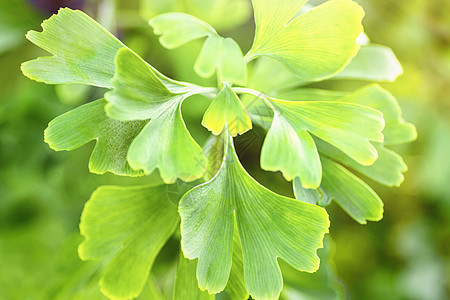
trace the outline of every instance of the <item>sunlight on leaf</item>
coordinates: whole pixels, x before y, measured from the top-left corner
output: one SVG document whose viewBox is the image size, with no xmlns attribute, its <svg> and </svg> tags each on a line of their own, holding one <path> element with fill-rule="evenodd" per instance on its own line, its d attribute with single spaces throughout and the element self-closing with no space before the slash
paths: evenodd
<svg viewBox="0 0 450 300">
<path fill-rule="evenodd" d="M 84 260 L 100 260 L 108 263 L 103 273 L 100 283 L 102 292 L 109 297 L 115 299 L 129 299 L 138 296 L 146 283 L 151 267 L 157 255 L 177 226 L 179 221 L 176 208 L 168 198 L 166 185 L 160 186 L 146 186 L 126 187 L 104 186 L 97 189 L 86 204 L 81 219 L 80 230 L 85 239 L 79 247 L 79 255 Z"/>
<path fill-rule="evenodd" d="M 212 102 L 203 116 L 202 125 L 210 130 L 215 135 L 219 135 L 226 127 L 232 136 L 241 135 L 252 128 L 252 123 L 239 98 L 225 81 L 223 88 Z"/>
<path fill-rule="evenodd" d="M 228 136 L 222 168 L 213 179 L 189 191 L 181 200 L 179 210 L 181 217 L 182 248 L 185 256 L 192 260 L 198 258 L 197 278 L 200 286 L 215 294 L 225 288 L 229 278 L 232 265 L 233 247 L 233 231 L 236 223 L 242 247 L 245 284 L 250 294 L 257 299 L 272 299 L 278 296 L 282 287 L 282 277 L 277 261 L 277 256 L 299 270 L 313 272 L 318 268 L 319 260 L 315 251 L 322 246 L 323 235 L 328 231 L 329 222 L 326 212 L 320 207 L 275 194 L 257 183 L 242 167 L 235 153 L 232 138 Z"/>
<path fill-rule="evenodd" d="M 357 52 L 360 46 L 355 41 L 362 31 L 361 21 L 364 15 L 362 8 L 357 4 L 349 0 L 330 0 L 294 18 L 297 12 L 307 1 L 287 0 L 252 0 L 254 8 L 256 28 L 255 39 L 251 50 L 246 56 L 248 60 L 261 56 L 267 56 L 277 59 L 291 69 L 299 78 L 309 80 L 317 80 L 332 76 L 343 68 Z"/>
<path fill-rule="evenodd" d="M 57 151 L 76 149 L 93 140 L 97 141 L 89 162 L 89 168 L 92 173 L 103 174 L 108 171 L 118 175 L 133 176 L 143 175 L 143 172 L 131 169 L 126 160 L 127 151 L 130 145 L 133 140 L 146 124 L 146 121 L 136 121 L 122 122 L 110 119 L 106 115 L 104 109 L 106 102 L 102 99 L 83 105 L 56 118 L 50 122 L 48 127 L 45 131 L 45 141 L 53 149 Z"/>
</svg>

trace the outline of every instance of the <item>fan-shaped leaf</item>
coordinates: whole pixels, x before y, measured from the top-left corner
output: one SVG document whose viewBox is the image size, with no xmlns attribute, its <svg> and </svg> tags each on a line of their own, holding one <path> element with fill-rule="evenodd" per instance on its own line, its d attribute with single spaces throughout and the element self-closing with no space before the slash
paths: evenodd
<svg viewBox="0 0 450 300">
<path fill-rule="evenodd" d="M 203 116 L 202 125 L 210 130 L 213 134 L 218 135 L 222 132 L 224 128 L 227 128 L 232 136 L 236 136 L 238 134 L 243 134 L 252 128 L 252 123 L 243 106 L 239 98 L 225 81 L 223 88 L 212 102 Z"/>
<path fill-rule="evenodd" d="M 341 70 L 357 52 L 359 48 L 356 39 L 362 31 L 361 21 L 364 15 L 362 8 L 350 0 L 330 0 L 296 17 L 296 12 L 307 2 L 292 0 L 253 0 L 256 28 L 255 39 L 251 50 L 247 55 L 248 60 L 263 55 L 277 59 L 291 69 L 300 79 L 315 80 L 331 76 Z"/>
<path fill-rule="evenodd" d="M 327 232 L 329 222 L 325 211 L 320 207 L 275 194 L 257 183 L 245 171 L 240 164 L 236 155 L 231 137 L 228 135 L 222 167 L 216 176 L 208 182 L 198 186 L 186 194 L 181 200 L 179 210 L 182 220 L 182 246 L 185 256 L 191 259 L 198 259 L 197 277 L 201 288 L 206 288 L 209 292 L 216 293 L 224 289 L 228 280 L 232 263 L 233 243 L 233 231 L 236 223 L 242 247 L 245 284 L 250 294 L 257 299 L 272 299 L 278 296 L 282 287 L 282 277 L 277 261 L 278 256 L 299 270 L 314 272 L 318 267 L 318 258 L 315 252 L 322 244 L 323 235 Z"/>
<path fill-rule="evenodd" d="M 82 214 L 80 226 L 81 234 L 85 237 L 85 241 L 80 245 L 79 250 L 80 257 L 84 260 L 100 260 L 108 263 L 101 278 L 100 284 L 102 292 L 109 297 L 115 299 L 130 299 L 138 296 L 144 287 L 152 265 L 158 253 L 177 227 L 178 219 L 176 208 L 168 198 L 166 186 L 149 186 L 127 187 L 104 186 L 97 189 L 87 203 Z"/>
<path fill-rule="evenodd" d="M 127 162 L 126 157 L 129 146 L 133 140 L 146 124 L 146 121 L 134 121 L 122 122 L 110 119 L 106 115 L 104 109 L 106 102 L 104 98 L 81 106 L 56 118 L 50 122 L 48 127 L 45 131 L 45 140 L 51 148 L 58 151 L 65 150 L 73 150 L 93 140 L 98 141 L 90 158 L 89 167 L 90 171 L 94 173 L 102 174 L 108 171 L 118 175 L 135 176 L 143 175 L 143 171 L 138 171 L 131 169 Z"/>
</svg>

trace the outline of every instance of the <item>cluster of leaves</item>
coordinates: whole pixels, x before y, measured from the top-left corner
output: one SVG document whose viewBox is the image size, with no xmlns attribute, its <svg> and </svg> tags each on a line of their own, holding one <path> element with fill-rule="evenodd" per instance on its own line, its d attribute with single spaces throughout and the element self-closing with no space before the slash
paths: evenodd
<svg viewBox="0 0 450 300">
<path fill-rule="evenodd" d="M 165 184 L 129 187 L 104 186 L 95 191 L 83 210 L 80 228 L 85 239 L 79 247 L 79 255 L 84 260 L 96 260 L 106 264 L 100 283 L 102 293 L 113 299 L 137 298 L 144 288 L 155 258 L 169 238 L 180 228 L 182 252 L 180 256 L 174 293 L 176 299 L 208 298 L 224 289 L 231 298 L 275 299 L 279 296 L 283 286 L 278 257 L 298 271 L 315 272 L 319 265 L 318 251 L 330 224 L 324 207 L 334 200 L 359 224 L 382 219 L 383 204 L 375 192 L 351 171 L 356 172 L 388 186 L 396 186 L 402 182 L 406 166 L 399 155 L 384 146 L 410 142 L 416 135 L 414 127 L 404 121 L 395 97 L 374 83 L 353 92 L 334 91 L 305 88 L 308 83 L 339 78 L 393 81 L 402 71 L 392 51 L 386 47 L 369 44 L 362 33 L 363 9 L 351 0 L 331 0 L 316 7 L 307 6 L 306 0 L 253 0 L 256 28 L 253 46 L 245 56 L 234 39 L 221 37 L 210 25 L 190 15 L 179 13 L 165 13 L 149 21 L 164 47 L 171 49 L 197 39 L 205 39 L 194 68 L 201 77 L 217 76 L 218 87 L 204 87 L 174 80 L 160 73 L 93 20 L 81 11 L 63 9 L 42 24 L 43 32 L 30 31 L 26 36 L 30 41 L 54 55 L 24 62 L 22 72 L 31 79 L 51 84 L 84 84 L 108 89 L 103 98 L 81 106 L 54 119 L 45 131 L 45 141 L 55 150 L 73 150 L 93 140 L 97 141 L 89 163 L 90 172 L 101 174 L 108 172 L 133 177 L 149 175 L 157 171 Z M 261 168 L 270 171 L 280 171 L 288 181 L 292 181 L 296 199 L 276 194 L 256 182 L 242 166 L 234 148 L 233 137 L 251 130 L 257 124 L 268 131 L 261 151 Z M 202 125 L 213 133 L 202 150 L 185 126 L 181 110 L 182 102 L 193 95 L 202 95 L 213 100 L 203 116 Z M 170 197 L 170 190 L 182 181 L 187 183 L 181 200 Z"/>
</svg>

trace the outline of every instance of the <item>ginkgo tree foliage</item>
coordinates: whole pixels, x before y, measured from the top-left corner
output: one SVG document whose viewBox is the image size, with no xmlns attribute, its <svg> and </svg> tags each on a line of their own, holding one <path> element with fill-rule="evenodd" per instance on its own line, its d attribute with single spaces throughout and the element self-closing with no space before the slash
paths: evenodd
<svg viewBox="0 0 450 300">
<path fill-rule="evenodd" d="M 217 77 L 217 86 L 205 87 L 167 77 L 145 61 L 85 13 L 65 8 L 42 23 L 43 32 L 29 31 L 26 38 L 51 54 L 22 64 L 22 72 L 31 79 L 49 84 L 81 84 L 107 88 L 104 97 L 81 106 L 54 119 L 45 131 L 45 140 L 53 150 L 73 150 L 91 141 L 97 141 L 89 162 L 89 171 L 99 174 L 110 172 L 118 175 L 136 177 L 158 172 L 164 184 L 128 187 L 104 186 L 98 188 L 86 204 L 81 218 L 80 229 L 84 239 L 78 250 L 82 260 L 97 260 L 104 268 L 99 284 L 103 294 L 112 299 L 130 299 L 139 297 L 146 283 L 157 255 L 171 236 L 181 234 L 181 247 L 173 299 L 211 299 L 223 290 L 232 299 L 278 299 L 283 288 L 280 260 L 299 271 L 314 272 L 319 268 L 318 251 L 330 224 L 325 207 L 335 200 L 356 222 L 379 221 L 384 213 L 381 198 L 359 177 L 369 178 L 387 186 L 400 186 L 407 168 L 402 158 L 388 147 L 412 141 L 416 136 L 415 127 L 403 120 L 397 100 L 378 84 L 372 83 L 354 91 L 323 90 L 307 86 L 313 82 L 338 79 L 357 79 L 369 81 L 392 81 L 403 72 L 390 48 L 368 42 L 361 23 L 364 15 L 362 7 L 350 0 L 330 0 L 313 8 L 306 0 L 252 0 L 256 28 L 253 45 L 245 56 L 235 40 L 220 35 L 213 27 L 193 16 L 178 12 L 162 14 L 148 21 L 164 48 L 173 49 L 195 40 L 204 41 L 193 70 L 204 78 Z M 244 168 L 235 150 L 233 138 L 252 130 L 257 125 L 267 132 L 261 151 L 260 166 L 267 171 L 280 172 L 293 186 L 295 198 L 279 195 L 258 183 Z M 181 108 L 185 99 L 200 94 L 212 100 L 206 111 L 198 111 L 203 117 L 201 124 L 211 132 L 211 137 L 202 148 L 191 135 L 184 122 Z M 170 197 L 170 189 L 175 182 L 187 182 L 189 187 L 179 201 Z"/>
</svg>

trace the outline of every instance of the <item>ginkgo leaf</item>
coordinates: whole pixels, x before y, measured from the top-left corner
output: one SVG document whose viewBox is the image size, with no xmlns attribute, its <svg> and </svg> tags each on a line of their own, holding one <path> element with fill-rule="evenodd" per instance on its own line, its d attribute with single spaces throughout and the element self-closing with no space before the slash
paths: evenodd
<svg viewBox="0 0 450 300">
<path fill-rule="evenodd" d="M 101 291 L 108 297 L 114 299 L 130 299 L 138 296 L 144 287 L 152 265 L 159 252 L 176 228 L 179 220 L 176 207 L 168 198 L 166 185 L 159 186 L 146 186 L 126 187 L 104 186 L 97 189 L 86 204 L 81 217 L 80 230 L 85 239 L 79 247 L 79 255 L 84 260 L 98 260 L 108 263 L 100 280 Z"/>
<path fill-rule="evenodd" d="M 146 121 L 136 121 L 122 122 L 110 119 L 106 115 L 104 109 L 106 102 L 103 98 L 96 101 L 83 105 L 56 118 L 50 122 L 48 127 L 45 131 L 45 140 L 51 148 L 57 151 L 66 150 L 73 150 L 93 140 L 97 142 L 90 159 L 89 166 L 90 171 L 94 173 L 102 174 L 108 171 L 118 175 L 135 176 L 143 175 L 143 171 L 136 171 L 130 168 L 127 162 L 126 157 L 129 146 L 133 140 L 146 124 Z"/>
<path fill-rule="evenodd" d="M 210 135 L 210 136 L 205 143 L 203 147 L 203 152 L 206 158 L 207 162 L 207 167 L 204 176 L 205 181 L 208 181 L 214 177 L 220 169 L 223 159 L 224 151 L 223 153 L 224 147 L 224 139 L 222 135 L 217 136 L 215 135 Z"/>
<path fill-rule="evenodd" d="M 252 48 L 246 56 L 248 60 L 261 56 L 269 56 L 278 60 L 291 69 L 299 78 L 309 80 L 317 80 L 332 76 L 343 68 L 357 52 L 359 48 L 356 40 L 362 31 L 361 21 L 364 15 L 362 8 L 354 2 L 347 0 L 330 0 L 294 18 L 298 10 L 308 1 L 302 0 L 252 0 L 255 16 L 256 29 L 254 42 Z"/>
<path fill-rule="evenodd" d="M 29 31 L 26 36 L 30 41 L 53 55 L 48 57 L 42 57 L 23 63 L 21 67 L 23 73 L 31 79 L 51 84 L 73 83 L 90 85 L 108 88 L 112 87 L 110 81 L 115 72 L 115 57 L 119 49 L 126 46 L 94 20 L 81 11 L 67 8 L 61 8 L 58 13 L 42 23 L 43 32 Z M 165 76 L 150 66 L 161 80 L 172 90 L 177 90 L 191 85 L 173 80 Z"/>
<path fill-rule="evenodd" d="M 179 102 L 181 93 L 172 93 L 162 82 L 156 75 L 152 68 L 138 56 L 130 50 L 126 48 L 121 48 L 117 53 L 115 60 L 116 69 L 115 74 L 111 81 L 112 90 L 105 94 L 105 98 L 109 102 L 105 109 L 111 118 L 119 120 L 146 120 L 157 116 L 166 111 L 167 107 L 173 105 L 174 102 Z"/>
<path fill-rule="evenodd" d="M 335 243 L 328 234 L 324 240 L 324 248 L 317 251 L 321 262 L 319 270 L 313 274 L 302 273 L 294 269 L 285 263 L 280 263 L 284 281 L 283 290 L 280 299 L 282 300 L 301 299 L 307 300 L 322 299 L 326 300 L 337 299 L 345 299 L 345 290 L 340 281 L 338 276 L 333 258 L 336 251 Z"/>
<path fill-rule="evenodd" d="M 228 135 L 222 167 L 213 179 L 192 189 L 180 201 L 179 211 L 181 219 L 182 248 L 185 256 L 190 259 L 198 259 L 197 276 L 200 288 L 206 289 L 211 293 L 217 293 L 224 289 L 228 281 L 232 265 L 234 225 L 237 227 L 242 248 L 245 285 L 251 296 L 257 299 L 272 299 L 278 297 L 282 287 L 282 277 L 277 261 L 278 256 L 298 270 L 313 272 L 317 270 L 319 261 L 315 251 L 322 246 L 323 235 L 328 231 L 329 221 L 326 212 L 320 207 L 276 194 L 257 183 L 241 166 L 234 149 L 232 138 Z"/>
<path fill-rule="evenodd" d="M 253 127 L 250 119 L 238 96 L 225 81 L 222 89 L 212 102 L 203 116 L 202 125 L 210 130 L 215 135 L 219 135 L 226 127 L 233 137 L 234 136 L 245 133 Z"/>
<path fill-rule="evenodd" d="M 323 167 L 323 175 L 321 189 L 350 215 L 355 220 L 361 224 L 365 224 L 369 221 L 378 221 L 382 219 L 383 215 L 383 203 L 379 197 L 369 186 L 356 176 L 339 164 L 323 157 L 321 159 Z"/>
<path fill-rule="evenodd" d="M 116 59 L 116 73 L 111 81 L 113 89 L 104 95 L 109 103 L 105 108 L 110 117 L 121 120 L 144 120 L 151 119 L 141 132 L 137 136 L 131 144 L 127 158 L 130 165 L 133 169 L 142 170 L 147 174 L 151 174 L 158 167 L 162 179 L 167 183 L 173 183 L 178 177 L 188 182 L 203 176 L 206 166 L 206 160 L 199 145 L 194 140 L 187 129 L 181 114 L 181 105 L 183 100 L 191 94 L 183 93 L 173 93 L 166 88 L 153 71 L 151 67 L 135 54 L 126 48 L 122 48 L 118 51 Z"/>
<path fill-rule="evenodd" d="M 301 130 L 297 130 L 289 122 L 276 112 L 269 130 L 264 142 L 261 153 L 261 166 L 264 170 L 275 171 L 281 170 L 285 178 L 290 181 L 296 177 L 300 177 L 305 188 L 317 188 L 320 184 L 322 173 L 319 155 L 313 139 L 306 129 Z"/>
<path fill-rule="evenodd" d="M 417 134 L 415 128 L 412 124 L 406 122 L 402 117 L 400 108 L 395 98 L 388 92 L 376 84 L 372 84 L 363 87 L 351 93 L 345 92 L 303 88 L 281 93 L 280 96 L 286 99 L 302 101 L 332 101 L 352 103 L 368 106 L 376 109 L 383 113 L 383 117 L 385 121 L 385 127 L 382 132 L 384 136 L 385 143 L 404 142 L 414 140 Z M 316 143 L 320 153 L 332 158 L 380 183 L 390 186 L 396 186 L 400 185 L 404 178 L 403 173 L 407 171 L 407 167 L 403 160 L 399 155 L 380 144 L 373 144 L 379 154 L 377 159 L 371 166 L 364 166 L 349 157 L 341 151 L 326 143 L 316 140 Z"/>
<path fill-rule="evenodd" d="M 283 92 L 278 95 L 281 99 L 300 101 L 333 101 L 357 104 L 371 107 L 383 113 L 383 118 L 385 121 L 385 126 L 383 130 L 384 139 L 383 144 L 388 145 L 407 143 L 416 139 L 417 135 L 415 127 L 410 123 L 406 122 L 402 116 L 401 109 L 395 97 L 377 84 L 369 84 L 351 93 L 347 92 L 305 88 L 295 89 Z"/>
<path fill-rule="evenodd" d="M 383 115 L 378 111 L 372 108 L 360 105 L 340 102 L 312 101 L 290 101 L 267 98 L 281 117 L 287 121 L 298 134 L 305 130 L 338 148 L 355 160 L 361 164 L 368 165 L 373 164 L 377 157 L 377 153 L 375 147 L 369 142 L 383 142 L 383 136 L 381 132 L 384 126 Z"/>
<path fill-rule="evenodd" d="M 164 113 L 153 119 L 149 122 L 131 144 L 127 158 L 131 167 L 138 170 L 142 169 L 146 174 L 150 174 L 158 167 L 161 177 L 165 183 L 174 183 L 178 177 L 184 181 L 192 181 L 203 176 L 206 168 L 206 160 L 201 148 L 192 137 L 186 127 L 181 114 L 181 102 L 177 103 L 173 103 Z"/>
<path fill-rule="evenodd" d="M 246 65 L 244 61 L 242 52 L 239 46 L 233 39 L 220 37 L 214 29 L 209 25 L 193 16 L 183 13 L 165 13 L 154 18 L 149 21 L 149 25 L 152 26 L 156 35 L 161 35 L 160 42 L 163 46 L 169 49 L 173 49 L 193 40 L 206 37 L 204 44 L 195 64 L 194 69 L 197 74 L 205 78 L 211 77 L 216 70 L 219 74 L 219 80 L 227 81 L 233 83 L 245 85 L 247 77 Z"/>
<path fill-rule="evenodd" d="M 245 285 L 242 248 L 239 236 L 239 232 L 235 222 L 233 234 L 233 247 L 232 262 L 229 279 L 226 287 L 225 291 L 230 298 L 234 300 L 246 300 L 249 298 L 249 294 L 247 290 Z"/>
<path fill-rule="evenodd" d="M 392 50 L 384 45 L 373 45 L 362 46 L 355 57 L 351 61 L 344 69 L 333 77 L 337 79 L 356 79 L 376 81 L 387 81 L 392 82 L 404 72 L 400 64 Z"/>
<path fill-rule="evenodd" d="M 376 84 L 370 84 L 338 100 L 340 102 L 345 102 L 359 104 L 371 107 L 378 110 L 383 113 L 383 117 L 385 121 L 385 127 L 383 130 L 384 139 L 383 144 L 386 145 L 400 144 L 412 141 L 416 139 L 417 133 L 414 125 L 408 123 L 403 119 L 400 106 L 394 96 L 387 91 Z"/>
<path fill-rule="evenodd" d="M 378 153 L 378 158 L 371 166 L 364 166 L 351 159 L 341 151 L 328 144 L 318 141 L 316 141 L 321 154 L 323 154 L 345 165 L 378 182 L 387 186 L 398 186 L 403 182 L 404 178 L 403 174 L 408 169 L 404 161 L 401 156 L 379 144 L 374 145 Z"/>
<path fill-rule="evenodd" d="M 149 21 L 149 25 L 153 28 L 156 35 L 161 35 L 159 40 L 162 46 L 169 49 L 173 49 L 191 41 L 211 35 L 217 35 L 215 29 L 208 24 L 193 16 L 185 13 L 171 12 L 159 15 Z"/>
<path fill-rule="evenodd" d="M 183 257 L 183 253 L 180 253 L 175 281 L 175 285 L 174 290 L 173 299 L 184 299 L 207 300 L 211 300 L 215 298 L 214 295 L 209 295 L 206 291 L 202 291 L 199 289 L 196 277 L 196 269 L 197 265 L 196 261 L 189 260 Z"/>
<path fill-rule="evenodd" d="M 366 224 L 367 221 L 378 221 L 382 218 L 383 212 L 383 203 L 377 194 L 364 182 L 340 164 L 322 156 L 321 160 L 323 168 L 323 174 L 321 186 L 317 189 L 305 189 L 297 177 L 294 181 L 294 191 L 297 199 L 308 202 L 315 202 L 321 206 L 328 206 L 333 199 L 340 206 L 354 219 L 361 224 Z"/>
<path fill-rule="evenodd" d="M 49 57 L 41 57 L 31 61 L 25 62 L 22 66 L 23 73 L 32 79 L 52 84 L 69 83 L 85 84 L 103 87 L 110 87 L 110 80 L 114 74 L 114 58 L 119 48 L 125 46 L 101 26 L 83 12 L 66 8 L 61 8 L 58 13 L 42 23 L 43 32 L 29 31 L 26 36 L 33 43 L 55 56 Z"/>
</svg>

